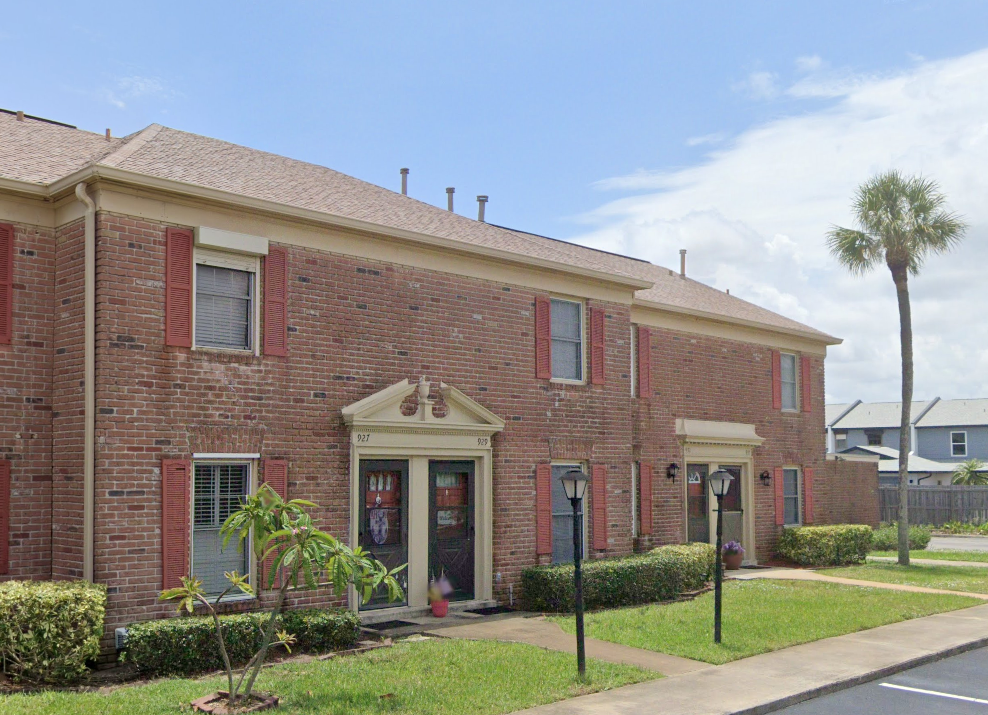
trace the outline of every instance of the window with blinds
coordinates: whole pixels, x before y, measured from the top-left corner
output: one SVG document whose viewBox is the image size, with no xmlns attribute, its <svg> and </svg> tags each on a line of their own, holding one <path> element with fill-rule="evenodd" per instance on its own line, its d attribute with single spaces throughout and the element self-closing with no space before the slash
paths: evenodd
<svg viewBox="0 0 988 715">
<path fill-rule="evenodd" d="M 784 521 L 785 525 L 796 525 L 800 524 L 800 474 L 798 469 L 792 468 L 785 468 L 783 471 L 783 485 Z"/>
<path fill-rule="evenodd" d="M 579 302 L 557 299 L 551 299 L 551 350 L 552 378 L 557 379 L 579 381 L 583 380 L 583 341 L 582 306 Z"/>
<path fill-rule="evenodd" d="M 781 377 L 782 409 L 789 411 L 798 411 L 797 355 L 788 353 L 781 353 L 780 359 Z"/>
<path fill-rule="evenodd" d="M 252 272 L 198 263 L 196 267 L 195 324 L 195 342 L 197 346 L 242 350 L 253 350 L 252 324 L 255 283 L 255 276 Z"/>
<path fill-rule="evenodd" d="M 249 490 L 249 466 L 245 464 L 214 464 L 198 462 L 194 466 L 193 505 L 193 545 L 192 574 L 202 580 L 206 593 L 219 594 L 229 585 L 223 573 L 233 571 L 244 574 L 249 572 L 249 548 L 240 549 L 240 544 L 233 538 L 224 550 L 220 529 L 228 517 L 239 507 Z"/>
</svg>

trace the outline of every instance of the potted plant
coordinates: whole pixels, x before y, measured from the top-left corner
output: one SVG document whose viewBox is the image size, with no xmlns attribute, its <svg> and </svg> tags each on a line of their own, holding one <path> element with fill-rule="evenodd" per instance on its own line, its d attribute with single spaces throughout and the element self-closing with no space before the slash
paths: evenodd
<svg viewBox="0 0 988 715">
<path fill-rule="evenodd" d="M 434 617 L 440 618 L 444 617 L 448 614 L 449 598 L 454 589 L 443 571 L 438 578 L 432 577 L 428 591 L 428 596 L 432 611 Z"/>
<path fill-rule="evenodd" d="M 740 542 L 733 540 L 724 544 L 722 548 L 722 560 L 727 570 L 735 570 L 740 569 L 745 551 Z"/>
<path fill-rule="evenodd" d="M 182 586 L 162 591 L 160 599 L 179 601 L 179 609 L 193 613 L 197 604 L 205 608 L 213 619 L 217 646 L 226 672 L 227 690 L 215 692 L 192 702 L 193 710 L 217 714 L 251 712 L 278 706 L 279 699 L 273 695 L 262 696 L 253 692 L 254 683 L 271 648 L 281 646 L 287 649 L 295 642 L 295 636 L 279 629 L 279 615 L 290 587 L 298 590 L 315 589 L 328 582 L 336 593 L 343 593 L 348 585 L 354 585 L 360 598 L 366 602 L 378 587 L 385 588 L 391 601 L 401 599 L 403 592 L 395 577 L 405 566 L 391 570 L 360 547 L 351 549 L 330 535 L 316 528 L 306 509 L 317 505 L 303 500 L 283 501 L 269 485 L 262 485 L 255 495 L 248 496 L 238 509 L 227 519 L 221 529 L 225 547 L 232 538 L 242 547 L 249 541 L 260 562 L 266 562 L 267 588 L 276 589 L 268 620 L 261 635 L 259 649 L 238 674 L 229 657 L 223 628 L 216 607 L 225 596 L 237 591 L 253 596 L 256 592 L 246 577 L 233 572 L 225 574 L 231 585 L 215 599 L 208 598 L 201 581 L 194 576 L 181 578 Z"/>
</svg>

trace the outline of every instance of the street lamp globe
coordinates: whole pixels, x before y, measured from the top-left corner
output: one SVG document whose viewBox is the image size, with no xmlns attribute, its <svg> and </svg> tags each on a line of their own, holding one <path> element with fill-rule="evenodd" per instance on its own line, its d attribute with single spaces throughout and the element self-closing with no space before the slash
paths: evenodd
<svg viewBox="0 0 988 715">
<path fill-rule="evenodd" d="M 728 494 L 731 484 L 734 480 L 734 476 L 726 470 L 716 470 L 709 476 L 707 480 L 711 487 L 713 493 L 715 497 L 722 498 Z"/>
<path fill-rule="evenodd" d="M 562 475 L 560 478 L 566 497 L 571 501 L 575 500 L 579 501 L 584 498 L 589 479 L 586 473 L 580 470 L 572 469 Z"/>
</svg>

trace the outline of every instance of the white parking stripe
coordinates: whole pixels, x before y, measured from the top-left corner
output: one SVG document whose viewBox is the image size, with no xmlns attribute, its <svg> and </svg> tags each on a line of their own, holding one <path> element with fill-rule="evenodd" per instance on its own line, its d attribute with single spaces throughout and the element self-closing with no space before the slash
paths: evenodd
<svg viewBox="0 0 988 715">
<path fill-rule="evenodd" d="M 884 687 L 911 692 L 942 697 L 981 704 L 988 705 L 988 700 L 936 691 L 922 689 L 887 683 L 879 684 Z"/>
</svg>

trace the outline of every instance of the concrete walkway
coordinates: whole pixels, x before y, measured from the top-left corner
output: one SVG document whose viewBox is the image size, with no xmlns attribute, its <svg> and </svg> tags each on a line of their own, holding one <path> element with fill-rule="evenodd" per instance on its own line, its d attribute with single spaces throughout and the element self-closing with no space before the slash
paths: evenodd
<svg viewBox="0 0 988 715">
<path fill-rule="evenodd" d="M 910 558 L 910 564 L 930 566 L 964 566 L 971 567 L 988 568 L 988 562 L 944 560 L 916 558 Z M 897 563 L 897 557 L 886 557 L 868 556 L 867 561 L 872 562 Z"/>
<path fill-rule="evenodd" d="M 492 640 L 525 643 L 556 651 L 575 653 L 575 636 L 565 633 L 557 624 L 542 617 L 516 618 L 434 629 L 426 632 L 425 635 L 446 638 L 460 638 L 474 640 Z M 659 672 L 669 677 L 711 668 L 710 664 L 586 637 L 585 644 L 587 657 L 610 662 L 633 665 Z"/>
<path fill-rule="evenodd" d="M 834 583 L 854 586 L 880 588 L 890 590 L 923 593 L 967 596 L 988 601 L 988 594 L 982 593 L 975 593 L 915 586 L 845 578 L 841 577 L 828 576 L 825 572 L 797 569 L 777 568 L 779 569 L 756 570 L 749 573 L 743 573 L 730 577 L 740 580 L 768 579 L 813 581 Z"/>
<path fill-rule="evenodd" d="M 558 702 L 523 711 L 529 715 L 588 715 L 661 713 L 665 715 L 751 715 L 766 713 L 817 696 L 886 676 L 913 667 L 988 644 L 988 604 L 903 622 L 793 647 L 667 678 Z"/>
</svg>

